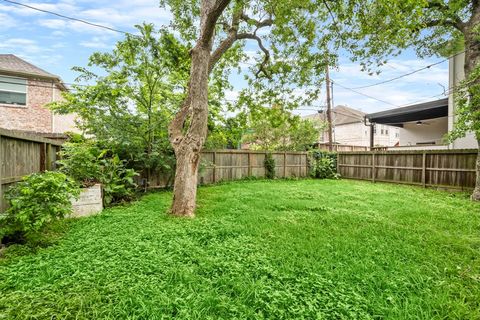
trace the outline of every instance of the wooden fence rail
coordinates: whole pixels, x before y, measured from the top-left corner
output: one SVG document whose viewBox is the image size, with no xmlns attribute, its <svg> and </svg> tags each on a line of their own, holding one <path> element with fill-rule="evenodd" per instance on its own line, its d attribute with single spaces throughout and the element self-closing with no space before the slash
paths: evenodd
<svg viewBox="0 0 480 320">
<path fill-rule="evenodd" d="M 229 181 L 236 180 L 248 177 L 264 177 L 265 173 L 264 162 L 267 152 L 263 151 L 239 150 L 204 150 L 201 155 L 201 167 L 199 173 L 199 184 L 210 184 L 222 181 Z M 305 152 L 285 152 L 271 152 L 275 162 L 275 176 L 280 178 L 297 177 L 306 177 L 308 174 L 308 154 Z M 149 183 L 149 187 L 153 188 L 170 186 L 173 182 L 173 176 L 158 174 L 150 179 Z"/>
<path fill-rule="evenodd" d="M 475 185 L 475 180 L 476 174 L 475 167 L 478 150 L 474 149 L 466 150 L 428 150 L 406 151 L 362 152 L 339 152 L 337 161 L 338 171 L 343 178 L 377 181 L 382 182 L 390 182 L 417 185 L 425 187 L 435 187 L 466 190 L 473 189 Z"/>
<path fill-rule="evenodd" d="M 9 130 L 0 129 L 0 213 L 6 209 L 6 203 L 4 197 L 5 190 L 13 184 L 21 180 L 23 176 L 38 172 L 55 169 L 55 165 L 62 142 L 44 138 L 31 134 L 27 134 Z M 201 167 L 199 177 L 199 183 L 206 184 L 241 179 L 247 177 L 261 177 L 265 176 L 264 162 L 267 152 L 263 151 L 235 150 L 213 150 L 201 152 Z M 308 175 L 308 157 L 306 152 L 272 152 L 276 165 L 275 169 L 277 177 L 304 177 Z M 174 177 L 159 174 L 150 179 L 149 187 L 163 187 L 171 185 Z"/>
<path fill-rule="evenodd" d="M 370 148 L 366 146 L 349 145 L 341 144 L 333 144 L 332 147 L 332 151 L 337 152 L 341 152 L 360 151 L 369 151 Z M 317 145 L 318 149 L 322 150 L 323 151 L 328 151 L 329 149 L 329 144 L 327 143 L 320 143 L 318 144 Z"/>
<path fill-rule="evenodd" d="M 21 180 L 23 176 L 33 173 L 54 169 L 57 158 L 57 153 L 60 149 L 61 143 L 57 141 L 43 138 L 35 135 L 20 133 L 15 131 L 0 129 L 0 212 L 4 211 L 6 207 L 4 199 L 4 191 L 11 185 Z"/>
</svg>

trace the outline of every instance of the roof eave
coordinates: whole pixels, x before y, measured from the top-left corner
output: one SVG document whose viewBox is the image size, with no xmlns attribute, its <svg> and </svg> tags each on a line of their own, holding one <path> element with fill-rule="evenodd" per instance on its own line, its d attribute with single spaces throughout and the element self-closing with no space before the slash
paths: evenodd
<svg viewBox="0 0 480 320">
<path fill-rule="evenodd" d="M 36 74 L 34 73 L 30 73 L 15 71 L 3 69 L 0 68 L 0 75 L 25 77 L 29 79 L 33 78 L 34 79 L 41 79 L 52 80 L 57 85 L 58 85 L 61 90 L 68 91 L 68 89 L 65 85 L 60 77 L 53 75 L 49 76 Z"/>
</svg>

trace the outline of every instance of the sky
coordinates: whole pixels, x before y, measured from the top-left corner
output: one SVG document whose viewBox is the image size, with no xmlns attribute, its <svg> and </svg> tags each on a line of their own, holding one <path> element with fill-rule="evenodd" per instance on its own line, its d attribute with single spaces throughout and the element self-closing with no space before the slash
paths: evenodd
<svg viewBox="0 0 480 320">
<path fill-rule="evenodd" d="M 12 53 L 51 73 L 58 75 L 67 83 L 73 83 L 77 75 L 71 68 L 75 66 L 86 66 L 89 57 L 94 51 L 110 51 L 118 40 L 123 38 L 122 34 L 64 19 L 53 15 L 14 5 L 0 0 L 0 53 Z M 333 101 L 335 105 L 345 105 L 369 113 L 381 111 L 420 102 L 445 98 L 443 94 L 448 86 L 448 61 L 393 82 L 369 88 L 355 90 L 364 95 L 340 87 L 354 88 L 375 83 L 393 78 L 442 60 L 441 58 L 418 59 L 410 49 L 398 56 L 392 59 L 383 67 L 380 75 L 371 76 L 361 71 L 360 64 L 351 62 L 347 57 L 341 57 L 338 69 L 331 71 L 331 78 L 340 85 L 334 85 Z M 115 1 L 97 0 L 24 1 L 17 1 L 35 7 L 129 32 L 135 32 L 134 25 L 144 22 L 153 23 L 158 27 L 169 24 L 171 17 L 170 11 L 159 8 L 158 0 L 119 0 Z M 235 99 L 239 92 L 245 85 L 242 75 L 232 75 L 231 79 L 234 89 L 227 91 L 227 99 Z M 301 108 L 295 113 L 303 115 L 315 113 L 316 107 L 325 105 L 325 96 L 312 106 Z"/>
</svg>

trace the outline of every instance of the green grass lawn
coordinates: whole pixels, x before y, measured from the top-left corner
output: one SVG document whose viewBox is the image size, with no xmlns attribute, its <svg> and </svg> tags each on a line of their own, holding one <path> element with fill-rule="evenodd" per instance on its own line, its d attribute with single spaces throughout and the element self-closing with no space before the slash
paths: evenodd
<svg viewBox="0 0 480 320">
<path fill-rule="evenodd" d="M 172 193 L 165 192 L 148 195 L 130 206 L 110 209 L 95 217 L 62 221 L 55 227 L 65 230 L 53 245 L 33 251 L 20 247 L 8 247 L 5 258 L 0 259 L 0 319 L 331 319 L 368 319 L 372 318 L 407 319 L 480 319 L 480 205 L 470 202 L 466 194 L 452 194 L 418 188 L 365 182 L 320 180 L 240 182 L 200 188 L 196 219 L 173 218 L 166 215 Z"/>
</svg>

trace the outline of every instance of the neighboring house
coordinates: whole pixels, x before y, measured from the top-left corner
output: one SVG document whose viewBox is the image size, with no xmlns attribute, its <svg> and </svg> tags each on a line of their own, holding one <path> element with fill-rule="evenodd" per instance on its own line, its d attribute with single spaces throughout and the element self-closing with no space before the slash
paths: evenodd
<svg viewBox="0 0 480 320">
<path fill-rule="evenodd" d="M 370 144 L 370 139 L 371 133 L 368 127 L 365 126 L 364 121 L 365 113 L 359 110 L 353 109 L 346 106 L 337 106 L 332 109 L 332 120 L 333 142 L 336 144 L 368 147 Z M 374 132 L 375 145 L 380 146 L 393 146 L 397 144 L 399 139 L 399 130 L 398 128 L 386 125 L 379 125 Z M 306 116 L 303 118 L 321 122 L 326 122 L 326 114 L 324 112 Z M 319 137 L 319 144 L 328 144 L 328 131 L 323 131 Z"/>
<path fill-rule="evenodd" d="M 473 133 L 469 133 L 465 138 L 458 139 L 452 143 L 446 143 L 445 137 L 447 133 L 453 130 L 455 121 L 455 104 L 453 94 L 453 90 L 451 90 L 450 97 L 442 99 L 389 110 L 381 112 L 369 114 L 365 117 L 378 129 L 378 125 L 390 125 L 400 128 L 400 143 L 393 149 L 454 149 L 479 148 Z M 464 55 L 463 54 L 450 59 L 449 66 L 449 88 L 455 88 L 464 78 L 463 66 L 464 62 Z"/>
<path fill-rule="evenodd" d="M 75 115 L 61 115 L 55 114 L 45 106 L 49 103 L 62 99 L 61 92 L 67 90 L 60 77 L 47 72 L 12 54 L 0 54 L 0 128 L 32 132 L 39 133 L 45 136 L 52 135 L 69 131 L 79 131 L 75 127 Z"/>
</svg>

